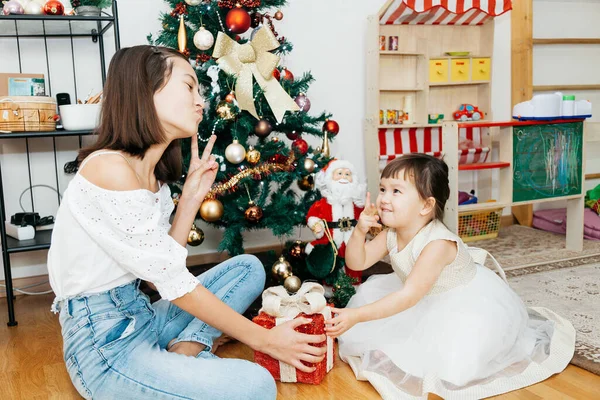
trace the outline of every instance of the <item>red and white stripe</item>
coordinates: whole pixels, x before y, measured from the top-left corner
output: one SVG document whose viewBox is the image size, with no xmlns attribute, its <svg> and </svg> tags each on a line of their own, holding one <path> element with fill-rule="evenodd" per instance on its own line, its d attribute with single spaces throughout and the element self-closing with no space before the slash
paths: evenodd
<svg viewBox="0 0 600 400">
<path fill-rule="evenodd" d="M 411 24 L 420 25 L 424 24 L 429 25 L 482 25 L 490 19 L 494 17 L 502 14 L 512 9 L 512 0 L 395 0 L 385 11 L 380 17 L 380 24 Z"/>
<path fill-rule="evenodd" d="M 442 142 L 442 127 L 413 128 L 404 128 L 384 129 L 378 129 L 379 150 L 379 167 L 381 171 L 388 162 L 404 154 L 415 153 L 423 153 L 431 155 L 435 157 L 441 157 L 443 153 Z M 469 127 L 465 128 L 459 128 L 459 138 L 471 140 L 476 147 L 464 150 L 458 149 L 459 160 L 459 164 L 463 164 L 480 163 L 485 162 L 491 148 L 482 146 L 483 140 L 483 136 L 489 128 L 485 127 Z"/>
</svg>

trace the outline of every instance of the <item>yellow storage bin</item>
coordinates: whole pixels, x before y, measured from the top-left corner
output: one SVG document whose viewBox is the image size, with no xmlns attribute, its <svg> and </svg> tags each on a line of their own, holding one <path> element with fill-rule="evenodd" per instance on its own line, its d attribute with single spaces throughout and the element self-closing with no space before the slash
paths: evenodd
<svg viewBox="0 0 600 400">
<path fill-rule="evenodd" d="M 490 75 L 491 63 L 490 58 L 472 58 L 472 81 L 490 81 Z"/>
<path fill-rule="evenodd" d="M 470 59 L 451 59 L 451 82 L 462 82 L 469 81 Z"/>
<path fill-rule="evenodd" d="M 496 238 L 499 231 L 503 207 L 498 207 L 487 210 L 463 212 L 459 212 L 458 230 L 458 234 L 464 242 L 469 242 L 479 240 Z"/>
<path fill-rule="evenodd" d="M 430 70 L 429 79 L 430 83 L 439 83 L 448 82 L 448 60 L 432 59 L 430 62 Z"/>
</svg>

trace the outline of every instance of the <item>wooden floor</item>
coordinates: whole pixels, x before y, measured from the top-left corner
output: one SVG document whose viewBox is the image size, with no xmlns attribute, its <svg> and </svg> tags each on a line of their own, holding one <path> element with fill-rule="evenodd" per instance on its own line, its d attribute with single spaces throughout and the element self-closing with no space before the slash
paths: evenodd
<svg viewBox="0 0 600 400">
<path fill-rule="evenodd" d="M 62 357 L 62 340 L 57 316 L 49 312 L 53 296 L 19 296 L 16 302 L 16 310 L 19 326 L 7 328 L 6 299 L 0 300 L 0 399 L 20 400 L 39 399 L 75 399 L 79 398 L 68 377 Z M 550 399 L 568 400 L 573 399 L 600 399 L 600 377 L 570 364 L 564 372 L 536 385 L 493 398 L 498 399 L 530 400 Z M 369 383 L 357 381 L 348 365 L 337 359 L 334 368 L 319 386 L 296 384 L 278 384 L 280 399 L 375 399 L 379 397 L 376 392 Z M 223 357 L 236 357 L 252 359 L 252 351 L 247 347 L 239 343 L 231 343 L 222 347 L 218 354 Z M 440 399 L 436 395 L 429 399 Z"/>
</svg>

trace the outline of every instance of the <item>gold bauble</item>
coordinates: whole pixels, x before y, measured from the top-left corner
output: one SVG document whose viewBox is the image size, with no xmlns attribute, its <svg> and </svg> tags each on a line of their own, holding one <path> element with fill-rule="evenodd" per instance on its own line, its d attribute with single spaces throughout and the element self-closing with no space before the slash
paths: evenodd
<svg viewBox="0 0 600 400">
<path fill-rule="evenodd" d="M 285 279 L 284 284 L 284 288 L 290 293 L 296 293 L 300 288 L 302 284 L 301 280 L 296 276 L 294 275 L 290 275 L 289 277 Z"/>
<path fill-rule="evenodd" d="M 217 115 L 222 119 L 226 120 L 230 120 L 235 119 L 237 115 L 237 111 L 235 107 L 232 103 L 228 103 L 228 102 L 224 100 L 220 102 L 219 102 L 216 109 Z"/>
<path fill-rule="evenodd" d="M 200 214 L 203 219 L 208 222 L 213 222 L 217 221 L 222 218 L 224 213 L 224 209 L 223 205 L 219 200 L 215 199 L 205 199 L 200 208 Z"/>
<path fill-rule="evenodd" d="M 314 186 L 314 179 L 312 175 L 308 175 L 297 181 L 298 185 L 299 188 L 304 191 L 312 190 Z"/>
<path fill-rule="evenodd" d="M 255 165 L 260 161 L 260 157 L 261 155 L 259 151 L 250 146 L 249 150 L 246 154 L 246 161 L 251 164 Z"/>
<path fill-rule="evenodd" d="M 304 161 L 304 169 L 309 173 L 313 173 L 315 169 L 316 165 L 313 159 L 307 158 Z"/>
<path fill-rule="evenodd" d="M 198 229 L 194 223 L 188 235 L 187 243 L 192 246 L 198 246 L 203 243 L 205 236 L 204 237 L 204 233 L 199 227 Z"/>
<path fill-rule="evenodd" d="M 183 15 L 181 15 L 180 18 L 180 23 L 178 33 L 178 48 L 181 53 L 185 52 L 187 48 L 187 36 L 185 24 Z"/>
<path fill-rule="evenodd" d="M 279 280 L 279 281 L 283 281 L 292 275 L 292 268 L 289 262 L 285 258 L 284 256 L 280 256 L 280 258 L 273 265 L 271 269 L 273 277 Z"/>
<path fill-rule="evenodd" d="M 249 207 L 246 209 L 245 214 L 245 219 L 250 222 L 252 223 L 256 223 L 260 221 L 260 220 L 263 216 L 263 210 L 258 206 L 253 203 L 255 202 L 250 201 L 249 203 Z"/>
<path fill-rule="evenodd" d="M 234 139 L 232 143 L 228 145 L 225 151 L 225 157 L 230 163 L 234 164 L 238 164 L 244 161 L 246 156 L 246 152 L 245 148 L 241 145 L 237 139 Z"/>
<path fill-rule="evenodd" d="M 282 20 L 283 18 L 283 13 L 279 10 L 274 14 L 274 18 L 277 20 Z"/>
</svg>

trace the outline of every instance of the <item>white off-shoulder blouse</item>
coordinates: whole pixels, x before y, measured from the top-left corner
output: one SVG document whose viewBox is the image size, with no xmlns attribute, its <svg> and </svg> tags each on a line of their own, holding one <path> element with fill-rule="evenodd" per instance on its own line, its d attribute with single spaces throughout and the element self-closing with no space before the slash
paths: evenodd
<svg viewBox="0 0 600 400">
<path fill-rule="evenodd" d="M 57 297 L 57 301 L 73 296 L 103 292 L 139 278 L 153 283 L 163 299 L 172 300 L 191 292 L 199 283 L 186 267 L 187 249 L 183 247 L 168 234 L 170 229 L 169 218 L 174 208 L 168 185 L 162 184 L 158 192 L 154 193 L 144 189 L 125 191 L 106 190 L 93 184 L 77 173 L 65 191 L 57 215 L 48 256 L 48 267 L 51 286 Z M 92 155 L 101 155 L 107 152 Z"/>
</svg>

